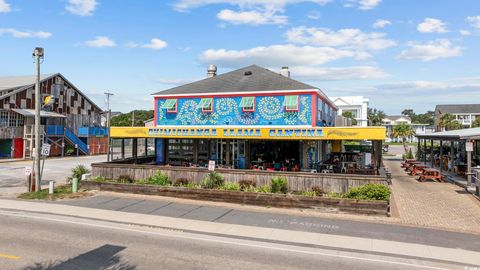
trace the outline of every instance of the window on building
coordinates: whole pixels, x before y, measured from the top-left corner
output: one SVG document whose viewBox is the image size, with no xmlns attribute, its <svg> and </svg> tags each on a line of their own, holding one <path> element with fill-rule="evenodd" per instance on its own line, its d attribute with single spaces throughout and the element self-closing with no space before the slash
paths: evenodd
<svg viewBox="0 0 480 270">
<path fill-rule="evenodd" d="M 177 113 L 178 103 L 177 99 L 167 99 L 163 105 L 162 108 L 167 110 L 168 113 Z"/>
<path fill-rule="evenodd" d="M 202 98 L 200 102 L 200 107 L 202 112 L 212 112 L 213 110 L 213 98 Z"/>
<path fill-rule="evenodd" d="M 255 109 L 255 97 L 242 97 L 241 103 L 242 111 L 245 112 L 253 112 Z"/>
<path fill-rule="evenodd" d="M 298 111 L 299 109 L 299 96 L 297 95 L 293 95 L 289 96 L 285 96 L 284 105 L 286 111 Z"/>
</svg>

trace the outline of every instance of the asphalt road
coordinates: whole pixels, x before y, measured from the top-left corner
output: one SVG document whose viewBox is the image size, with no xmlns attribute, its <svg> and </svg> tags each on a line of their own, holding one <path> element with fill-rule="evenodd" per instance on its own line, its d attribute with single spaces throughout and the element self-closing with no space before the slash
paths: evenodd
<svg viewBox="0 0 480 270">
<path fill-rule="evenodd" d="M 53 203 L 109 210 L 162 216 L 224 223 L 282 229 L 327 234 L 351 236 L 366 238 L 414 243 L 451 248 L 457 248 L 480 252 L 480 236 L 476 235 L 425 228 L 388 224 L 374 223 L 327 218 L 299 216 L 275 213 L 264 213 L 217 206 L 209 206 L 203 205 L 199 202 L 194 204 L 171 202 L 167 199 L 161 200 L 151 200 L 109 195 L 100 195 L 78 200 L 57 201 Z"/>
<path fill-rule="evenodd" d="M 64 183 L 67 177 L 71 176 L 71 169 L 78 165 L 84 165 L 90 168 L 90 164 L 93 163 L 106 161 L 106 155 L 101 155 L 97 156 L 85 156 L 75 157 L 55 158 L 47 159 L 45 162 L 42 180 L 54 180 L 59 184 Z M 26 190 L 26 184 L 25 167 L 32 167 L 32 160 L 27 161 L 5 162 L 0 162 L 0 196 L 6 196 L 27 191 Z"/>
<path fill-rule="evenodd" d="M 63 269 L 115 269 L 119 270 L 142 269 L 287 269 L 439 269 L 467 269 L 463 265 L 438 262 L 422 261 L 418 259 L 389 257 L 371 254 L 359 254 L 341 251 L 263 242 L 249 240 L 225 238 L 130 225 L 73 219 L 66 221 L 59 221 L 47 216 L 13 216 L 2 213 L 0 217 L 0 269 Z"/>
</svg>

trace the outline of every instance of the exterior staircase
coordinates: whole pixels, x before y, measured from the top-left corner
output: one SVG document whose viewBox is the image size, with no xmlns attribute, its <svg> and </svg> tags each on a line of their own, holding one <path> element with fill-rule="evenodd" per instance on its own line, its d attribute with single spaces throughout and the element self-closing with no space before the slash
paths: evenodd
<svg viewBox="0 0 480 270">
<path fill-rule="evenodd" d="M 84 142 L 68 128 L 65 128 L 65 139 L 70 143 L 75 146 L 77 146 L 80 152 L 86 155 L 90 154 L 89 153 L 89 150 L 87 144 Z"/>
</svg>

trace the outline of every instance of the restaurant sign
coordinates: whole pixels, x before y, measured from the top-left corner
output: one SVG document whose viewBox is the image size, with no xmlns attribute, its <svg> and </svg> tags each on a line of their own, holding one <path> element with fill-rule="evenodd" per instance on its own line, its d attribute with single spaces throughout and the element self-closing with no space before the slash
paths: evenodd
<svg viewBox="0 0 480 270">
<path fill-rule="evenodd" d="M 283 128 L 252 127 L 240 128 L 218 127 L 111 127 L 111 138 L 193 138 L 216 139 L 251 139 L 306 140 L 360 140 L 364 139 L 369 140 L 385 140 L 385 127 L 364 128 L 350 127 L 324 127 L 302 128 L 289 127 Z"/>
<path fill-rule="evenodd" d="M 264 139 L 316 139 L 323 137 L 323 133 L 322 129 L 316 128 L 272 128 L 268 129 L 262 128 L 148 128 L 148 137 L 156 137 L 193 138 L 238 138 L 253 139 L 257 138 Z"/>
</svg>

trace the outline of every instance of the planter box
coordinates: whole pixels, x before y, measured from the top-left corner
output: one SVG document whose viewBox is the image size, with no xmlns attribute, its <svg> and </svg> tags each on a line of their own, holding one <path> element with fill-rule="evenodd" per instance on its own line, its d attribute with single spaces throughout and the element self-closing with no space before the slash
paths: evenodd
<svg viewBox="0 0 480 270">
<path fill-rule="evenodd" d="M 277 194 L 235 191 L 227 191 L 211 189 L 199 189 L 178 187 L 130 184 L 109 183 L 90 181 L 81 181 L 82 188 L 95 190 L 108 191 L 149 195 L 155 195 L 188 199 L 211 201 L 243 204 L 287 208 L 318 209 L 331 212 L 344 212 L 358 214 L 387 216 L 389 204 L 387 201 L 372 201 L 348 199 L 319 197 L 312 197 L 287 194 Z"/>
</svg>

